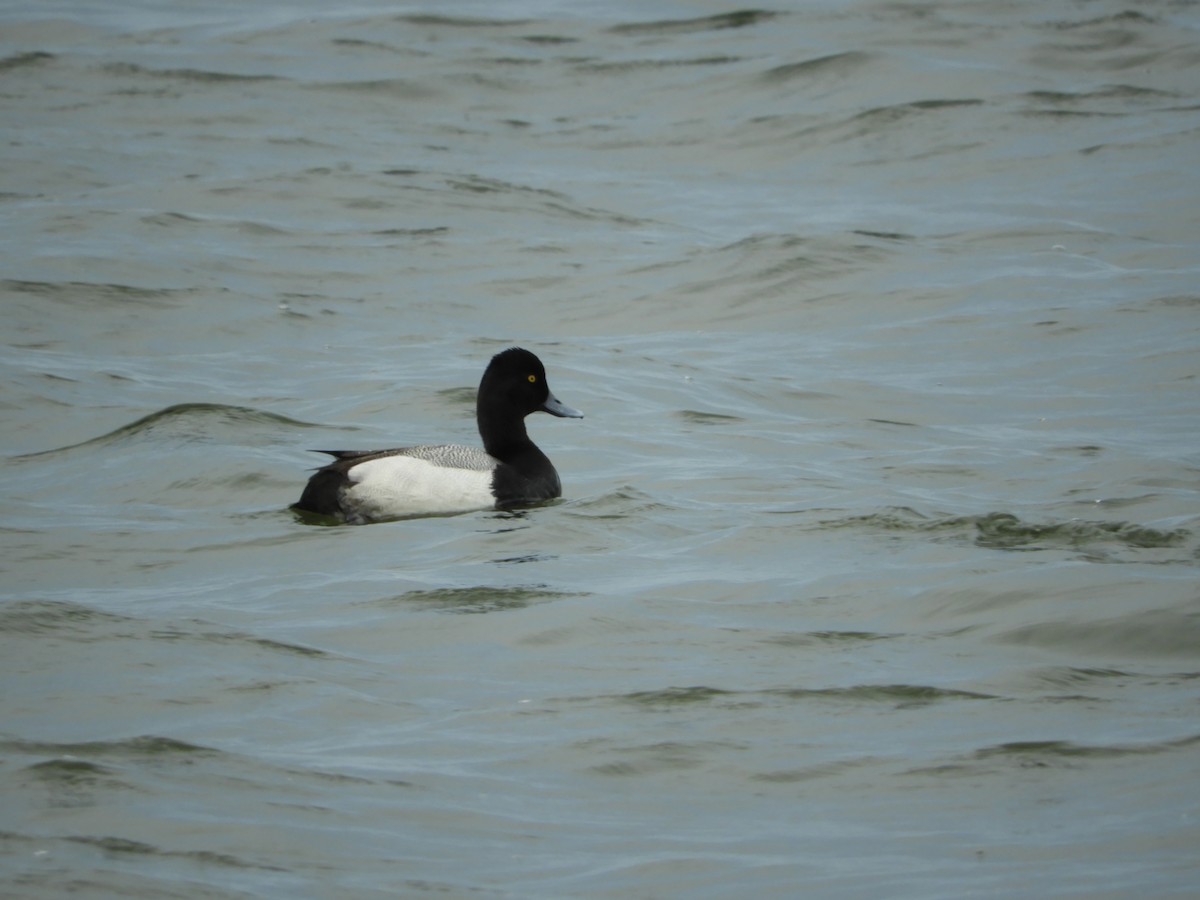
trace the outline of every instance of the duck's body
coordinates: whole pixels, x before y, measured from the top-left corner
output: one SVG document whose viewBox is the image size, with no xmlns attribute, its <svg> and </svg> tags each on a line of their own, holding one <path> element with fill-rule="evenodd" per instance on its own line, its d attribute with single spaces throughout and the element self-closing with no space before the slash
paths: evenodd
<svg viewBox="0 0 1200 900">
<path fill-rule="evenodd" d="M 559 402 L 549 390 L 541 362 L 531 352 L 516 347 L 494 356 L 482 379 L 477 399 L 477 422 L 484 445 L 483 449 L 457 445 L 431 445 L 373 451 L 320 451 L 335 457 L 335 461 L 317 471 L 310 479 L 295 509 L 336 517 L 353 524 L 406 516 L 449 514 L 489 508 L 504 508 L 556 498 L 562 493 L 559 477 L 550 460 L 529 438 L 523 421 L 530 412 L 544 411 L 556 416 L 583 417 L 581 413 Z"/>
</svg>

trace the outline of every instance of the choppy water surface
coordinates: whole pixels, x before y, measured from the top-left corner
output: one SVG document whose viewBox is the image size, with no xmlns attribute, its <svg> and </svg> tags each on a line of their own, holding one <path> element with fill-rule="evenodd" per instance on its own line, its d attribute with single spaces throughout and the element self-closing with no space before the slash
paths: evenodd
<svg viewBox="0 0 1200 900">
<path fill-rule="evenodd" d="M 1183 895 L 1195 889 L 1200 838 L 1200 457 L 1197 131 L 1200 126 L 1200 15 L 1190 2 L 795 3 L 748 9 L 709 3 L 279 6 L 145 4 L 115 12 L 65 1 L 0 8 L 0 114 L 3 118 L 3 600 L 0 604 L 0 841 L 4 892 L 24 896 L 752 896 Z M 474 440 L 473 389 L 491 353 L 517 342 L 544 358 L 555 393 L 587 419 L 530 421 L 565 482 L 564 500 L 542 508 L 350 527 L 313 527 L 290 513 L 318 447 Z"/>
</svg>

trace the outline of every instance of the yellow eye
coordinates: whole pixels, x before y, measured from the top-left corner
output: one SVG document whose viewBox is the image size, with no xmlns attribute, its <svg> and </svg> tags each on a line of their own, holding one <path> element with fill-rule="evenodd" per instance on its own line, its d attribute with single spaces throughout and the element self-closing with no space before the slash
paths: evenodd
<svg viewBox="0 0 1200 900">
<path fill-rule="evenodd" d="M 528 379 L 529 383 L 536 383 L 537 381 L 537 376 L 533 374 L 529 374 L 531 375 L 528 375 Z"/>
</svg>

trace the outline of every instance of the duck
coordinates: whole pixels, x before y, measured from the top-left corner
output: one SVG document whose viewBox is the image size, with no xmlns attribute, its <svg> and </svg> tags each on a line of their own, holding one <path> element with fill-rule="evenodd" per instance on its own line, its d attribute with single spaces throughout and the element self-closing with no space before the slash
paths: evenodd
<svg viewBox="0 0 1200 900">
<path fill-rule="evenodd" d="M 548 386 L 544 365 L 533 352 L 514 346 L 493 356 L 482 377 L 476 399 L 476 420 L 483 448 L 452 444 L 412 446 L 380 450 L 317 450 L 335 459 L 317 470 L 309 479 L 293 510 L 329 517 L 353 525 L 402 518 L 454 514 L 489 509 L 507 509 L 535 504 L 562 496 L 559 475 L 548 457 L 528 436 L 524 418 L 537 411 L 564 418 L 583 418 L 583 413 L 558 400 Z"/>
</svg>

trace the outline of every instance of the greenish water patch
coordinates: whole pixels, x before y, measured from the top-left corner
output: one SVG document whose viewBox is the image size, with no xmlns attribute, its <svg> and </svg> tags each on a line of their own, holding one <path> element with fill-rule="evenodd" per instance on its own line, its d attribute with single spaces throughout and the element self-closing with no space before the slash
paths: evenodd
<svg viewBox="0 0 1200 900">
<path fill-rule="evenodd" d="M 977 533 L 976 543 L 980 546 L 998 549 L 1048 549 L 1054 547 L 1082 548 L 1094 543 L 1114 543 L 1133 548 L 1168 548 L 1181 546 L 1191 533 L 1184 529 L 1161 530 L 1127 522 L 1091 522 L 1076 520 L 1058 523 L 1041 524 L 1027 523 L 1010 513 L 996 512 L 978 518 L 975 522 Z"/>
</svg>

